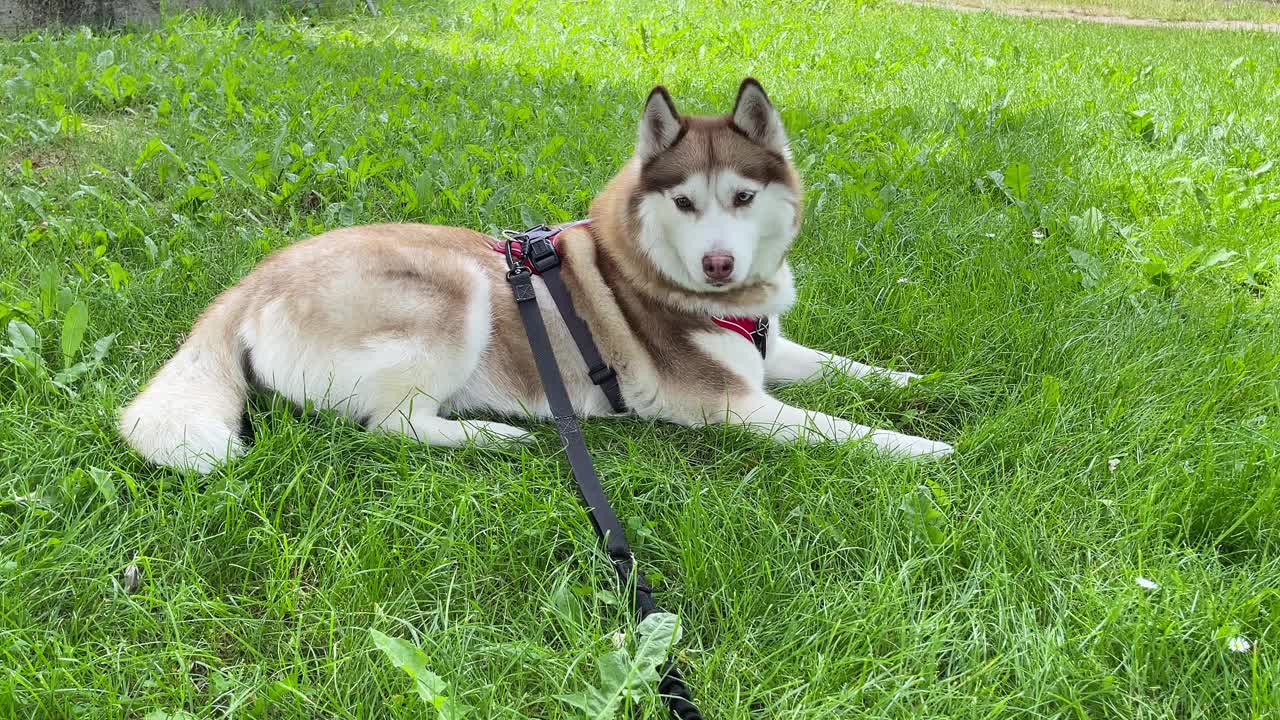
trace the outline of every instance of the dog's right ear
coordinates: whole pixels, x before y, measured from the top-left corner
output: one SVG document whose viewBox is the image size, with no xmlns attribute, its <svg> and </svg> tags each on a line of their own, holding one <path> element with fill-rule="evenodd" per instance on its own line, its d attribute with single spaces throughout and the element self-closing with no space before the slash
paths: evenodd
<svg viewBox="0 0 1280 720">
<path fill-rule="evenodd" d="M 732 123 L 753 140 L 788 157 L 788 144 L 781 120 L 761 85 L 756 79 L 749 77 L 744 79 L 740 86 L 732 115 Z"/>
<path fill-rule="evenodd" d="M 649 159 L 661 153 L 673 145 L 679 137 L 681 124 L 678 112 L 666 88 L 660 85 L 652 90 L 648 97 L 640 123 L 637 141 L 636 152 L 642 159 Z"/>
</svg>

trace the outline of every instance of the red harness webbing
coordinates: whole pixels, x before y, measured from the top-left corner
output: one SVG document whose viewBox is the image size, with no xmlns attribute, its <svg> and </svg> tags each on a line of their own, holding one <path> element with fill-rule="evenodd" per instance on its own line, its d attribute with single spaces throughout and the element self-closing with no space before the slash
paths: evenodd
<svg viewBox="0 0 1280 720">
<path fill-rule="evenodd" d="M 755 343 L 760 323 L 760 319 L 752 317 L 725 317 L 713 316 L 711 319 L 715 324 L 723 328 L 730 330 Z"/>
</svg>

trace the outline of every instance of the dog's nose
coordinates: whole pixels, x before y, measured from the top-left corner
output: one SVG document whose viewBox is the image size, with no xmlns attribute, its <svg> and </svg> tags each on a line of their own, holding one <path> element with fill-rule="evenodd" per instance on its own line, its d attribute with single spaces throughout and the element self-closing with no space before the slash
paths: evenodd
<svg viewBox="0 0 1280 720">
<path fill-rule="evenodd" d="M 725 254 L 712 254 L 708 253 L 702 259 L 702 266 L 704 273 L 708 279 L 715 281 L 724 281 L 729 279 L 733 273 L 734 265 L 734 256 Z"/>
</svg>

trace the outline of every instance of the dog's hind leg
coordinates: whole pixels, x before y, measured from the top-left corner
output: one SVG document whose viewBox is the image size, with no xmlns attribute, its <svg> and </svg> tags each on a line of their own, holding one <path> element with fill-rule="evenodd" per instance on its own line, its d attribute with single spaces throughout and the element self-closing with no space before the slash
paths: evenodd
<svg viewBox="0 0 1280 720">
<path fill-rule="evenodd" d="M 476 337 L 474 343 L 468 342 L 458 346 L 442 345 L 430 348 L 421 340 L 397 343 L 381 343 L 376 354 L 397 357 L 398 362 L 389 362 L 366 374 L 361 391 L 361 404 L 370 409 L 363 422 L 370 429 L 404 434 L 426 444 L 455 447 L 471 444 L 492 447 L 526 441 L 532 437 L 526 430 L 501 423 L 475 420 L 457 420 L 440 416 L 442 401 L 457 393 L 477 369 L 479 356 L 487 337 Z M 416 349 L 403 347 L 408 344 L 417 345 Z"/>
<path fill-rule="evenodd" d="M 470 445 L 493 447 L 523 442 L 533 438 L 526 430 L 497 422 L 457 419 L 441 416 L 441 408 L 473 380 L 490 340 L 491 320 L 488 290 L 481 277 L 476 277 L 454 320 L 448 323 L 424 323 L 416 333 L 370 344 L 352 364 L 363 369 L 359 404 L 368 412 L 362 419 L 367 428 L 402 434 L 427 444 L 451 447 Z"/>
</svg>

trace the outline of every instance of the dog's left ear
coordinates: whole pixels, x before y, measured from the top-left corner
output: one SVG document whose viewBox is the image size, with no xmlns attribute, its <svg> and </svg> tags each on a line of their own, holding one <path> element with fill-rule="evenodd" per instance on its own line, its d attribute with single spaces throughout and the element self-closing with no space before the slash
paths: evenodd
<svg viewBox="0 0 1280 720">
<path fill-rule="evenodd" d="M 784 155 L 788 155 L 788 143 L 780 116 L 774 108 L 760 83 L 749 76 L 740 85 L 732 115 L 732 123 L 753 140 Z"/>
</svg>

